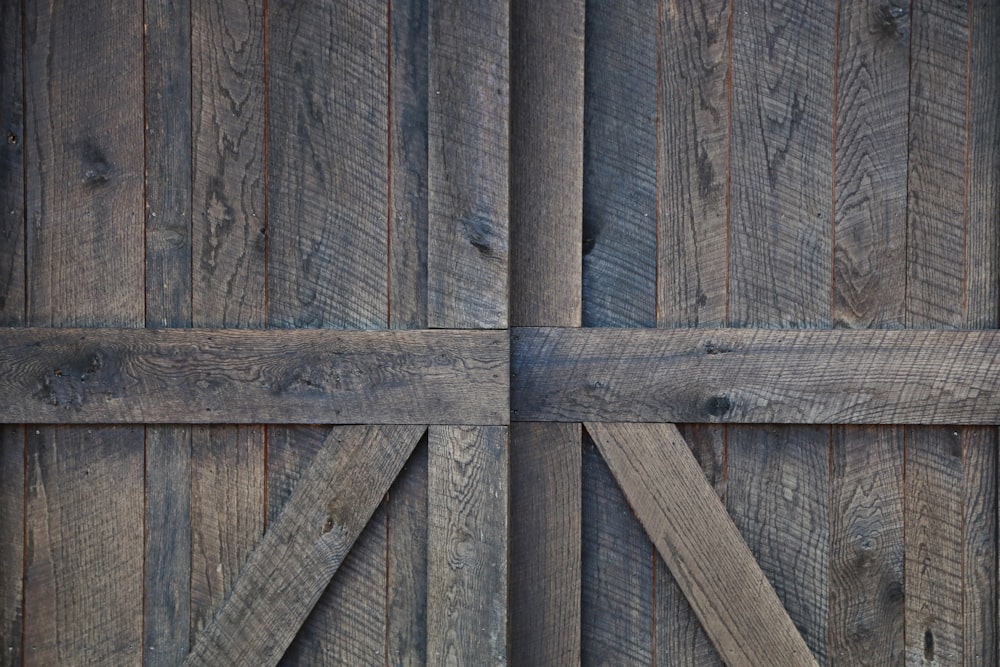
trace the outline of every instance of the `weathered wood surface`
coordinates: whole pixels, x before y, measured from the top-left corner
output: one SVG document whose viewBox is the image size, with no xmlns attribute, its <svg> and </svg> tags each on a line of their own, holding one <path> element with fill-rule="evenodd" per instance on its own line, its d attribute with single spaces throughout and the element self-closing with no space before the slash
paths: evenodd
<svg viewBox="0 0 1000 667">
<path fill-rule="evenodd" d="M 610 424 L 590 423 L 586 426 L 637 515 L 684 592 L 724 661 L 731 665 L 813 665 L 817 664 L 772 588 L 676 427 L 671 424 Z"/>
<path fill-rule="evenodd" d="M 552 328 L 519 328 L 512 331 L 512 416 L 515 421 L 607 421 L 660 422 L 670 419 L 689 422 L 729 422 L 826 424 L 831 423 L 992 424 L 1000 421 L 1000 335 L 997 331 L 815 330 L 591 330 Z"/>
<path fill-rule="evenodd" d="M 509 3 L 486 0 L 434 0 L 429 7 L 428 208 L 428 324 L 434 328 L 505 328 L 508 322 L 509 68 Z"/>
<path fill-rule="evenodd" d="M 199 635 L 185 665 L 251 664 L 275 666 L 384 496 L 424 430 L 416 426 L 335 426 L 293 492 L 283 511 L 251 554 L 232 591 L 210 624 Z"/>
<path fill-rule="evenodd" d="M 506 665 L 508 657 L 507 635 L 508 529 L 508 428 L 504 426 L 432 426 L 428 428 L 427 659 L 429 664 L 462 665 Z"/>
<path fill-rule="evenodd" d="M 223 420 L 229 423 L 423 423 L 436 420 L 455 423 L 503 423 L 508 419 L 507 333 L 480 331 L 188 330 L 19 329 L 0 329 L 0 368 L 4 368 L 0 400 L 6 407 L 1 418 L 8 423 L 211 423 Z"/>
</svg>

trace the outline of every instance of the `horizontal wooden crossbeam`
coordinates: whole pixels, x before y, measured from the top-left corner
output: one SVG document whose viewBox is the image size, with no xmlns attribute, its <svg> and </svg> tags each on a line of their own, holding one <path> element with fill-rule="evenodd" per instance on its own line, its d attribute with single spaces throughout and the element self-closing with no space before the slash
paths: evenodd
<svg viewBox="0 0 1000 667">
<path fill-rule="evenodd" d="M 506 331 L 432 330 L 395 331 L 148 329 L 70 329 L 18 328 L 0 330 L 0 420 L 4 423 L 147 423 L 500 424 L 508 422 L 508 336 Z"/>
<path fill-rule="evenodd" d="M 1000 331 L 836 330 L 780 330 L 724 329 L 717 330 L 520 328 L 512 330 L 512 419 L 516 421 L 607 422 L 700 422 L 910 424 L 994 424 L 1000 422 Z"/>
</svg>

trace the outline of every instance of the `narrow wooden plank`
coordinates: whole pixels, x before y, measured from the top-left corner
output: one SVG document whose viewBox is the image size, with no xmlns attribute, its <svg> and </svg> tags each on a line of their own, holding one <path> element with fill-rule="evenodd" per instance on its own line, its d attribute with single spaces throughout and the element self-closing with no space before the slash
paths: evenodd
<svg viewBox="0 0 1000 667">
<path fill-rule="evenodd" d="M 831 316 L 835 327 L 864 328 L 898 328 L 905 324 L 906 249 L 907 117 L 903 112 L 909 101 L 909 7 L 873 2 L 839 3 L 837 90 L 835 127 L 834 254 Z M 858 665 L 897 665 L 903 662 L 903 586 L 903 461 L 902 428 L 874 427 L 834 427 L 831 442 L 830 603 L 830 658 Z"/>
<path fill-rule="evenodd" d="M 210 625 L 200 634 L 185 665 L 245 664 L 275 665 L 358 537 L 424 430 L 420 427 L 392 426 L 353 426 L 334 428 L 294 490 L 280 517 L 275 521 L 248 560 L 232 592 Z"/>
<path fill-rule="evenodd" d="M 963 436 L 963 483 L 962 487 L 963 511 L 962 523 L 963 564 L 963 664 L 969 667 L 976 665 L 996 664 L 998 651 L 997 621 L 998 617 L 998 583 L 997 559 L 998 541 L 997 518 L 997 429 L 993 427 L 967 427 L 960 430 Z"/>
<path fill-rule="evenodd" d="M 724 664 L 679 584 L 661 555 L 657 552 L 655 573 L 656 630 L 654 664 L 659 667 L 696 665 L 710 667 Z M 689 424 L 677 427 L 710 485 L 724 504 L 726 483 L 726 426 Z"/>
<path fill-rule="evenodd" d="M 818 662 L 825 665 L 828 653 L 829 501 L 829 427 L 762 427 L 731 427 L 728 454 L 727 509 L 785 608 Z"/>
<path fill-rule="evenodd" d="M 578 424 L 519 423 L 511 426 L 510 475 L 513 490 L 510 511 L 510 600 L 511 663 L 518 665 L 576 664 L 580 662 L 581 632 L 581 545 L 582 533 L 581 500 L 582 470 L 581 430 Z"/>
<path fill-rule="evenodd" d="M 678 430 L 671 424 L 610 424 L 588 423 L 587 427 L 632 506 L 694 608 L 717 649 L 728 665 L 816 665 L 812 655 L 725 509 Z"/>
<path fill-rule="evenodd" d="M 428 565 L 427 658 L 433 664 L 507 665 L 507 634 L 508 447 L 508 429 L 504 426 L 432 426 L 428 430 Z"/>
<path fill-rule="evenodd" d="M 27 323 L 39 326 L 142 326 L 143 320 L 142 7 L 113 2 L 94 3 L 84 15 L 63 1 L 23 3 L 27 221 Z M 142 657 L 143 467 L 143 428 L 75 428 L 41 427 L 30 429 L 27 441 L 26 572 L 24 595 L 24 659 L 27 664 L 137 664 Z"/>
<path fill-rule="evenodd" d="M 519 326 L 579 326 L 581 321 L 581 290 L 583 178 L 584 54 L 585 2 L 581 0 L 541 3 L 519 0 L 511 5 L 511 235 L 511 324 Z"/>
<path fill-rule="evenodd" d="M 730 120 L 730 41 L 731 1 L 660 0 L 658 101 L 660 122 L 657 131 L 657 227 L 658 231 L 657 326 L 723 326 L 727 310 Z"/>
<path fill-rule="evenodd" d="M 650 665 L 653 658 L 653 566 L 655 550 L 589 435 L 584 432 L 582 486 L 582 582 L 581 663 L 588 665 Z"/>
<path fill-rule="evenodd" d="M 390 254 L 389 279 L 389 327 L 394 328 L 427 328 L 428 252 L 428 33 L 429 29 L 428 0 L 390 0 L 389 93 L 389 217 Z"/>
<path fill-rule="evenodd" d="M 685 422 L 991 424 L 1000 422 L 1000 389 L 995 369 L 1000 360 L 1000 335 L 995 331 L 811 330 L 791 331 L 735 329 L 705 331 L 652 329 L 595 330 L 514 328 L 512 340 L 512 414 L 516 421 L 581 421 L 660 422 L 667 418 Z"/>
<path fill-rule="evenodd" d="M 855 427 L 834 428 L 831 460 L 830 650 L 831 660 L 854 665 L 902 665 L 903 659 L 904 574 L 903 515 L 903 427 Z"/>
<path fill-rule="evenodd" d="M 399 667 L 417 667 L 427 664 L 427 645 L 428 501 L 428 447 L 426 438 L 419 443 L 390 490 L 387 504 L 389 509 L 387 581 L 387 664 Z"/>
<path fill-rule="evenodd" d="M 508 419 L 507 332 L 463 331 L 215 330 L 140 330 L 19 328 L 0 330 L 0 366 L 6 370 L 0 381 L 0 402 L 4 403 L 3 422 L 154 423 L 323 423 L 424 423 L 435 418 L 460 423 L 503 423 Z"/>
<path fill-rule="evenodd" d="M 588 326 L 654 326 L 656 321 L 656 228 L 657 8 L 654 2 L 632 0 L 622 3 L 591 3 L 586 12 L 584 128 L 583 223 L 583 325 Z"/>
<path fill-rule="evenodd" d="M 0 3 L 0 139 L 0 325 L 11 326 L 24 324 L 25 314 L 25 234 L 26 222 L 24 178 L 25 172 L 24 93 L 22 2 Z M 0 428 L 0 667 L 20 666 L 23 660 L 22 643 L 25 512 L 25 432 L 22 427 L 4 426 Z"/>
<path fill-rule="evenodd" d="M 431 0 L 429 14 L 429 53 L 428 282 L 428 322 L 431 327 L 502 328 L 507 327 L 508 239 L 509 88 L 509 4 L 480 0 Z"/>
<path fill-rule="evenodd" d="M 188 0 L 172 0 L 144 5 L 145 128 L 145 232 L 146 254 L 145 315 L 147 327 L 182 327 L 191 325 L 191 155 L 191 9 Z M 191 433 L 188 427 L 152 426 L 147 429 L 145 463 L 145 552 L 143 616 L 143 665 L 179 665 L 190 649 L 191 537 Z"/>
</svg>

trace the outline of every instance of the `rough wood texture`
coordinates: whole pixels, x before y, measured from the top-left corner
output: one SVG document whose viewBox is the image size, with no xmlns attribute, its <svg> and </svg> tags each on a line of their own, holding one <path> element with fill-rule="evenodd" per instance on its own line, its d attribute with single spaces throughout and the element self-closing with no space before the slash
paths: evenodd
<svg viewBox="0 0 1000 667">
<path fill-rule="evenodd" d="M 994 370 L 1000 362 L 1000 334 L 996 331 L 808 330 L 792 331 L 727 329 L 706 331 L 652 329 L 638 330 L 521 329 L 512 330 L 512 410 L 515 421 L 604 421 L 661 422 L 666 419 L 689 422 L 838 423 L 994 424 L 1000 420 L 1000 380 Z"/>
<path fill-rule="evenodd" d="M 670 424 L 588 424 L 587 428 L 636 513 L 677 580 L 723 659 L 730 665 L 816 665 L 815 660 L 764 575 L 677 428 Z"/>
<path fill-rule="evenodd" d="M 588 6 L 586 15 L 584 124 L 583 227 L 583 325 L 588 326 L 655 326 L 656 317 L 656 174 L 657 16 L 656 3 L 631 0 L 621 3 L 593 2 Z"/>
<path fill-rule="evenodd" d="M 417 667 L 427 664 L 427 592 L 428 486 L 428 448 L 426 437 L 416 448 L 391 489 L 388 496 L 387 617 L 387 664 L 399 667 Z"/>
<path fill-rule="evenodd" d="M 832 441 L 830 527 L 831 546 L 830 597 L 830 654 L 833 661 L 854 665 L 903 665 L 904 559 L 903 530 L 903 427 L 854 427 L 834 428 Z"/>
<path fill-rule="evenodd" d="M 963 569 L 963 664 L 969 667 L 997 663 L 998 649 L 998 589 L 997 555 L 998 543 L 997 518 L 998 507 L 997 496 L 997 428 L 967 427 L 961 430 L 963 441 L 962 519 Z"/>
<path fill-rule="evenodd" d="M 581 321 L 581 299 L 584 77 L 585 0 L 566 0 L 542 3 L 519 0 L 511 4 L 511 245 L 511 324 L 519 326 L 579 326 Z"/>
<path fill-rule="evenodd" d="M 250 556 L 230 596 L 207 628 L 201 633 L 185 665 L 245 664 L 276 665 L 388 489 L 424 430 L 416 426 L 353 426 L 334 429 L 297 485 L 283 511 Z"/>
<path fill-rule="evenodd" d="M 183 327 L 191 325 L 191 156 L 191 9 L 188 0 L 174 0 L 145 4 L 145 233 L 146 255 L 145 316 L 147 327 Z M 145 465 L 145 535 L 143 664 L 150 666 L 179 665 L 190 649 L 191 528 L 191 433 L 188 427 L 152 426 L 147 429 Z"/>
<path fill-rule="evenodd" d="M 576 664 L 580 662 L 581 630 L 581 486 L 582 482 L 581 431 L 579 424 L 519 423 L 511 426 L 510 475 L 513 490 L 510 512 L 510 601 L 511 663 L 515 665 Z"/>
<path fill-rule="evenodd" d="M 658 231 L 657 326 L 720 326 L 726 323 L 728 266 L 730 94 L 729 81 L 731 1 L 727 0 L 662 0 L 660 4 L 657 154 L 657 225 Z"/>
<path fill-rule="evenodd" d="M 268 8 L 269 98 L 268 303 L 270 327 L 385 328 L 387 319 L 388 205 L 388 166 L 387 13 L 384 4 L 371 2 L 343 3 L 272 1 Z"/>
<path fill-rule="evenodd" d="M 0 381 L 0 400 L 6 407 L 0 418 L 9 423 L 176 423 L 359 423 L 424 423 L 435 419 L 457 423 L 503 423 L 508 418 L 507 335 L 501 332 L 475 331 L 188 330 L 128 330 L 22 328 L 0 330 L 0 365 L 9 370 Z"/>
<path fill-rule="evenodd" d="M 23 597 L 25 509 L 25 427 L 5 426 L 0 428 L 0 528 L 0 667 L 21 666 L 23 658 Z"/>
<path fill-rule="evenodd" d="M 427 327 L 428 161 L 428 0 L 390 0 L 389 93 L 389 237 L 389 328 L 423 328 Z"/>
<path fill-rule="evenodd" d="M 430 426 L 428 430 L 429 455 L 428 474 L 428 559 L 427 657 L 430 664 L 507 665 L 507 528 L 508 508 L 508 429 L 504 426 Z"/>
<path fill-rule="evenodd" d="M 24 3 L 26 187 L 27 199 L 28 323 L 41 326 L 141 326 L 143 319 L 142 7 L 112 2 L 95 3 L 82 15 L 70 3 Z M 26 575 L 24 594 L 24 660 L 29 664 L 129 664 L 142 660 L 143 465 L 143 428 L 83 428 L 43 427 L 29 429 L 27 442 Z"/>
<path fill-rule="evenodd" d="M 482 0 L 433 0 L 430 4 L 429 104 L 428 241 L 428 323 L 433 328 L 503 328 L 507 327 L 508 271 L 509 70 L 509 4 Z"/>
</svg>

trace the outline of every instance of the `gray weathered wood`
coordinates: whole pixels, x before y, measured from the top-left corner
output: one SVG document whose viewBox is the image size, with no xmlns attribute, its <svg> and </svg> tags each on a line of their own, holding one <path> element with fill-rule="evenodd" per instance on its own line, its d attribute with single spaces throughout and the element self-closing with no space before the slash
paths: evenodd
<svg viewBox="0 0 1000 667">
<path fill-rule="evenodd" d="M 542 3 L 520 0 L 511 3 L 511 258 L 511 324 L 518 326 L 580 326 L 581 316 L 584 75 L 585 0 L 566 0 Z"/>
<path fill-rule="evenodd" d="M 517 421 L 648 421 L 788 423 L 831 423 L 994 424 L 1000 421 L 1000 335 L 997 331 L 809 330 L 596 330 L 520 328 L 512 330 L 512 418 Z"/>
<path fill-rule="evenodd" d="M 184 665 L 250 664 L 275 666 L 366 524 L 424 430 L 417 426 L 349 426 L 334 428 L 302 479 L 297 483 L 287 505 L 249 557 L 228 598 L 206 629 L 199 636 Z"/>
<path fill-rule="evenodd" d="M 428 324 L 435 328 L 503 328 L 507 326 L 509 117 L 509 3 L 489 0 L 430 0 L 429 18 L 428 197 Z"/>
<path fill-rule="evenodd" d="M 428 527 L 427 658 L 429 664 L 507 665 L 507 616 L 508 456 L 508 429 L 504 426 L 432 426 L 428 430 Z"/>
<path fill-rule="evenodd" d="M 24 427 L 4 426 L 0 428 L 0 504 L 0 596 L 0 667 L 13 667 L 22 665 L 23 649 L 23 596 L 25 512 L 25 447 L 26 437 Z"/>
<path fill-rule="evenodd" d="M 487 331 L 180 330 L 22 329 L 0 329 L 0 403 L 6 406 L 1 417 L 5 423 L 279 423 L 422 423 L 435 419 L 457 423 L 504 423 L 508 417 L 507 334 Z"/>
<path fill-rule="evenodd" d="M 731 665 L 817 665 L 815 660 L 775 593 L 678 430 L 671 424 L 611 424 L 587 423 L 587 427 L 631 505 L 690 602 L 723 660 Z"/>
</svg>

